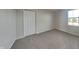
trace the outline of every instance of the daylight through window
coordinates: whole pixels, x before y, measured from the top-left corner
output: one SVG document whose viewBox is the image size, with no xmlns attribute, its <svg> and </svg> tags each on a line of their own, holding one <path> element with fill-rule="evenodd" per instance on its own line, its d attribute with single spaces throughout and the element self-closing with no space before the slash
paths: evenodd
<svg viewBox="0 0 79 59">
<path fill-rule="evenodd" d="M 79 10 L 72 10 L 68 11 L 68 25 L 75 26 L 79 26 Z"/>
</svg>

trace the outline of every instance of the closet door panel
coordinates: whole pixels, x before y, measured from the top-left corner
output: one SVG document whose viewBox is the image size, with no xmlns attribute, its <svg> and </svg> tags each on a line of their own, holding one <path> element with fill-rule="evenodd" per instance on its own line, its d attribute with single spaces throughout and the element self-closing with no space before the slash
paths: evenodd
<svg viewBox="0 0 79 59">
<path fill-rule="evenodd" d="M 26 36 L 30 35 L 35 34 L 35 12 L 31 11 L 24 11 L 24 36 Z"/>
</svg>

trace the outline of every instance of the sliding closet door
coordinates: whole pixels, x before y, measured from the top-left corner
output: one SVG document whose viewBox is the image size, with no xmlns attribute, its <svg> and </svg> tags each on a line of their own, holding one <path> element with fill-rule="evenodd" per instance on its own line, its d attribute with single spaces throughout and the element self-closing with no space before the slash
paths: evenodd
<svg viewBox="0 0 79 59">
<path fill-rule="evenodd" d="M 35 12 L 31 11 L 24 11 L 24 36 L 26 36 L 30 35 L 35 34 Z"/>
</svg>

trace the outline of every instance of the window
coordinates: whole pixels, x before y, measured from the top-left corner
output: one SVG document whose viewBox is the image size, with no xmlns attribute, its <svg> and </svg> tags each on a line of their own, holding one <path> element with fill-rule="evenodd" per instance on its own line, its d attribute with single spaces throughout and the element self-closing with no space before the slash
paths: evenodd
<svg viewBox="0 0 79 59">
<path fill-rule="evenodd" d="M 75 26 L 79 26 L 79 10 L 72 10 L 68 11 L 68 25 Z"/>
</svg>

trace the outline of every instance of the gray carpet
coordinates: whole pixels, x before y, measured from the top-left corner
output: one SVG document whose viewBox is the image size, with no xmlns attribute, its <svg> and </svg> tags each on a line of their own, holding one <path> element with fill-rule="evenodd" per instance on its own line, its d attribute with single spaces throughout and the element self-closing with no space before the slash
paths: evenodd
<svg viewBox="0 0 79 59">
<path fill-rule="evenodd" d="M 79 47 L 79 37 L 66 33 L 58 30 L 54 30 L 46 32 L 40 34 L 34 35 L 32 35 L 28 37 L 22 39 L 16 40 L 16 41 L 12 47 L 12 49 L 78 49 Z"/>
</svg>

